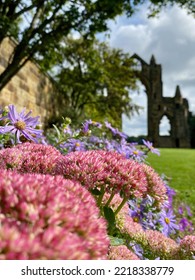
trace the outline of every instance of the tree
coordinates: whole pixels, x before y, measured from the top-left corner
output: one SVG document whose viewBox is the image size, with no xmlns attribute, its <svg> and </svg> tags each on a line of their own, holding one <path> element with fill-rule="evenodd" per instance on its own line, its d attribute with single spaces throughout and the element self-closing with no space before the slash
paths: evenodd
<svg viewBox="0 0 195 280">
<path fill-rule="evenodd" d="M 187 10 L 188 12 L 194 15 L 195 15 L 195 4 L 194 0 L 151 0 L 149 1 L 151 4 L 149 8 L 150 12 L 149 16 L 154 16 L 160 12 L 160 9 L 161 11 L 163 7 L 172 6 L 176 4 L 182 8 L 188 9 Z M 140 2 L 139 0 L 138 2 Z M 143 1 L 142 2 L 143 4 Z"/>
<path fill-rule="evenodd" d="M 97 32 L 105 31 L 107 28 L 107 19 L 114 19 L 116 15 L 121 14 L 126 11 L 130 15 L 133 11 L 133 4 L 129 4 L 129 0 L 98 0 L 96 1 L 84 0 L 10 0 L 0 0 L 0 42 L 7 37 L 13 37 L 17 39 L 18 43 L 10 57 L 10 60 L 5 70 L 0 74 L 0 91 L 7 83 L 24 65 L 30 59 L 38 57 L 44 59 L 44 54 L 50 49 L 54 50 L 60 48 L 60 41 L 62 37 L 67 36 L 70 32 L 75 31 L 82 33 L 85 37 L 89 34 L 91 36 Z"/>
<path fill-rule="evenodd" d="M 125 53 L 118 49 L 112 49 L 105 43 L 101 43 L 96 40 L 87 40 L 82 38 L 78 39 L 68 38 L 65 39 L 64 47 L 59 50 L 58 55 L 57 65 L 55 79 L 57 83 L 61 98 L 61 102 L 65 101 L 63 115 L 71 118 L 74 123 L 80 122 L 87 118 L 91 118 L 97 121 L 101 121 L 105 118 L 117 127 L 121 128 L 121 118 L 123 113 L 130 117 L 133 111 L 138 110 L 138 106 L 133 104 L 129 95 L 129 91 L 136 88 L 136 79 L 132 67 L 134 64 L 129 54 Z"/>
<path fill-rule="evenodd" d="M 38 58 L 44 60 L 44 55 L 51 49 L 54 51 L 60 47 L 61 38 L 68 35 L 73 31 L 77 31 L 87 38 L 88 35 L 92 36 L 97 32 L 107 31 L 107 19 L 114 19 L 116 16 L 126 12 L 128 16 L 131 16 L 135 10 L 135 7 L 146 2 L 143 0 L 92 0 L 8 0 L 0 0 L 0 43 L 7 37 L 12 37 L 16 39 L 18 43 L 12 53 L 5 69 L 0 75 L 0 91 L 9 81 L 25 64 L 28 60 Z M 188 8 L 192 12 L 194 12 L 194 0 L 150 0 L 149 2 L 158 9 L 169 3 L 177 3 Z"/>
</svg>

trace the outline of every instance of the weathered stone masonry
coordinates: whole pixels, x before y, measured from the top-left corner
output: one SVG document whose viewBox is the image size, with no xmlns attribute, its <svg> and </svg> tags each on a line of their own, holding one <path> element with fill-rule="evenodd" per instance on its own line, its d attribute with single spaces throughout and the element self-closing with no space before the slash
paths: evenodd
<svg viewBox="0 0 195 280">
<path fill-rule="evenodd" d="M 43 74 L 40 70 L 37 64 L 30 61 L 25 64 L 25 65 L 10 81 L 0 93 L 0 106 L 2 107 L 6 106 L 10 104 L 14 104 L 19 111 L 26 107 L 27 111 L 32 110 L 32 116 L 41 116 L 41 122 L 44 123 L 48 119 L 55 113 L 56 107 L 54 104 L 56 104 L 56 94 L 52 83 L 49 77 Z M 0 73 L 4 70 L 7 65 L 16 43 L 15 41 L 6 38 L 0 46 Z"/>
<path fill-rule="evenodd" d="M 156 63 L 154 56 L 151 57 L 150 64 L 148 64 L 141 58 L 135 53 L 132 57 L 139 61 L 141 65 L 141 69 L 137 70 L 137 75 L 145 87 L 148 101 L 148 139 L 154 143 L 154 146 L 158 147 L 189 148 L 190 146 L 190 131 L 188 122 L 190 113 L 187 99 L 182 97 L 179 86 L 176 87 L 175 96 L 173 97 L 163 97 L 163 93 L 162 72 L 161 65 Z M 159 136 L 159 128 L 160 122 L 164 115 L 169 119 L 171 127 L 170 136 Z"/>
</svg>

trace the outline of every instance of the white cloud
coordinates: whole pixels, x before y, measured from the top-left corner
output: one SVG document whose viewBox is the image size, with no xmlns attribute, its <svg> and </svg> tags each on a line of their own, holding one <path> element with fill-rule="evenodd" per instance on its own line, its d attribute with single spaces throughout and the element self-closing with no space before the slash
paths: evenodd
<svg viewBox="0 0 195 280">
<path fill-rule="evenodd" d="M 136 53 L 148 63 L 153 53 L 157 63 L 162 64 L 163 96 L 174 96 L 176 85 L 180 85 L 181 90 L 183 97 L 188 98 L 190 110 L 195 114 L 195 31 L 195 21 L 193 16 L 189 15 L 185 10 L 175 6 L 169 9 L 163 10 L 157 18 L 147 19 L 146 6 L 142 6 L 141 10 L 133 17 L 128 19 L 124 16 L 117 19 L 116 23 L 111 23 L 111 33 L 110 42 L 111 46 L 123 49 L 125 52 Z M 124 120 L 124 131 L 130 126 L 135 132 L 137 124 L 137 131 L 143 135 L 144 128 L 143 123 L 147 124 L 145 112 L 139 119 L 137 116 L 130 121 Z M 136 95 L 132 97 L 134 101 L 143 104 L 142 100 L 143 99 Z M 134 134 L 138 134 L 136 131 Z"/>
</svg>

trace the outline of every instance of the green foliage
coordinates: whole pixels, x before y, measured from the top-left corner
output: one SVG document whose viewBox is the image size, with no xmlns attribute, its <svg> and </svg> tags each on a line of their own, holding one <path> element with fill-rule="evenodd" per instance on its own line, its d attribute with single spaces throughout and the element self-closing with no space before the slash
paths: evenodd
<svg viewBox="0 0 195 280">
<path fill-rule="evenodd" d="M 51 53 L 50 60 L 55 54 L 55 50 L 58 50 L 61 46 L 61 39 L 74 31 L 84 35 L 85 37 L 89 36 L 94 36 L 96 32 L 107 31 L 107 19 L 113 19 L 124 12 L 131 16 L 134 5 L 127 0 L 118 0 L 112 1 L 108 0 L 104 1 L 100 0 L 95 1 L 85 0 L 70 1 L 66 0 L 10 0 L 5 1 L 0 1 L 0 44 L 5 37 L 12 36 L 18 40 L 18 44 L 13 51 L 13 55 L 10 56 L 12 59 L 9 64 L 0 76 L 0 91 L 21 68 L 29 60 L 33 58 L 36 59 L 43 60 L 46 53 Z"/>
<path fill-rule="evenodd" d="M 114 19 L 118 15 L 125 13 L 130 17 L 135 11 L 137 6 L 145 3 L 145 0 L 98 0 L 94 1 L 88 0 L 79 0 L 75 1 L 61 0 L 5 0 L 0 2 L 0 43 L 7 37 L 13 37 L 18 40 L 18 44 L 14 49 L 12 55 L 10 55 L 11 59 L 8 65 L 0 75 L 0 91 L 9 81 L 25 64 L 28 60 L 33 59 L 44 61 L 46 53 L 51 59 L 44 62 L 49 68 L 50 62 L 55 61 L 56 51 L 61 48 L 61 42 L 62 38 L 73 32 L 76 32 L 83 35 L 85 38 L 92 37 L 98 32 L 108 31 L 108 19 Z M 194 0 L 150 0 L 150 14 L 154 15 L 164 6 L 176 3 L 183 7 L 185 7 L 192 13 L 194 13 Z"/>
<path fill-rule="evenodd" d="M 149 17 L 151 17 L 156 16 L 162 9 L 163 8 L 168 6 L 172 6 L 176 4 L 180 7 L 183 8 L 187 9 L 187 11 L 193 15 L 195 15 L 195 4 L 194 0 L 150 0 L 149 12 L 150 10 Z"/>
<path fill-rule="evenodd" d="M 112 208 L 105 206 L 103 208 L 104 216 L 108 223 L 108 232 L 111 234 L 113 234 L 114 229 L 115 231 L 116 226 L 116 222 L 115 215 L 112 209 Z"/>
<path fill-rule="evenodd" d="M 110 242 L 112 246 L 116 246 L 125 245 L 126 244 L 126 240 L 125 239 L 112 236 L 109 236 Z"/>
<path fill-rule="evenodd" d="M 130 118 L 132 111 L 138 110 L 139 107 L 132 103 L 129 95 L 129 91 L 136 88 L 136 79 L 132 67 L 134 63 L 129 54 L 125 53 L 118 49 L 112 49 L 105 43 L 101 43 L 96 40 L 88 40 L 81 38 L 77 39 L 69 38 L 64 39 L 64 46 L 59 49 L 58 54 L 58 58 L 53 66 L 56 70 L 55 79 L 58 85 L 58 89 L 61 94 L 62 104 L 64 101 L 64 106 L 66 109 L 62 113 L 71 118 L 74 124 L 90 118 L 97 121 L 102 121 L 106 119 L 115 126 L 121 128 L 121 116 L 123 112 Z"/>
</svg>

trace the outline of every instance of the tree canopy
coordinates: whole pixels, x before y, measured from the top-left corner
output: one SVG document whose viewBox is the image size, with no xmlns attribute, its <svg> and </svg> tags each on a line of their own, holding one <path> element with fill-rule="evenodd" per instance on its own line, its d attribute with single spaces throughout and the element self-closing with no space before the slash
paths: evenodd
<svg viewBox="0 0 195 280">
<path fill-rule="evenodd" d="M 137 7 L 147 1 L 141 0 L 56 0 L 0 0 L 0 43 L 7 37 L 16 38 L 18 43 L 12 53 L 5 69 L 0 75 L 0 91 L 21 68 L 29 60 L 33 58 L 38 58 L 44 60 L 44 56 L 50 49 L 54 50 L 60 48 L 61 39 L 72 32 L 79 32 L 85 37 L 92 36 L 97 32 L 107 31 L 107 19 L 113 19 L 118 15 L 125 13 L 130 17 Z M 167 5 L 176 3 L 183 7 L 184 5 L 190 12 L 194 13 L 194 0 L 148 0 L 151 5 L 151 9 L 158 10 Z"/>
<path fill-rule="evenodd" d="M 13 54 L 10 56 L 10 60 L 4 72 L 1 73 L 0 78 L 0 91 L 7 83 L 19 70 L 26 62 L 36 56 L 44 58 L 44 54 L 50 49 L 54 49 L 60 47 L 60 41 L 62 37 L 66 36 L 73 31 L 76 32 L 82 33 L 83 36 L 93 35 L 97 32 L 105 31 L 107 28 L 107 19 L 114 19 L 116 16 L 125 12 L 129 15 L 133 13 L 133 5 L 127 0 L 99 0 L 95 1 L 85 0 L 78 0 L 74 1 L 66 0 L 5 0 L 0 2 L 0 42 L 7 37 L 13 37 L 17 39 L 18 43 L 15 48 Z"/>
<path fill-rule="evenodd" d="M 58 59 L 55 61 L 56 65 L 56 74 L 54 75 L 61 98 L 62 102 L 65 101 L 63 115 L 72 119 L 73 123 L 80 122 L 87 118 L 91 118 L 97 121 L 101 121 L 106 119 L 116 126 L 121 128 L 121 118 L 123 113 L 130 117 L 133 111 L 138 110 L 138 106 L 133 104 L 129 95 L 129 91 L 136 88 L 136 81 L 132 66 L 134 65 L 133 61 L 131 58 L 130 54 L 125 53 L 118 49 L 111 49 L 105 42 L 101 43 L 96 40 L 87 40 L 82 38 L 76 39 L 70 37 L 65 39 L 64 46 L 58 52 Z"/>
</svg>

